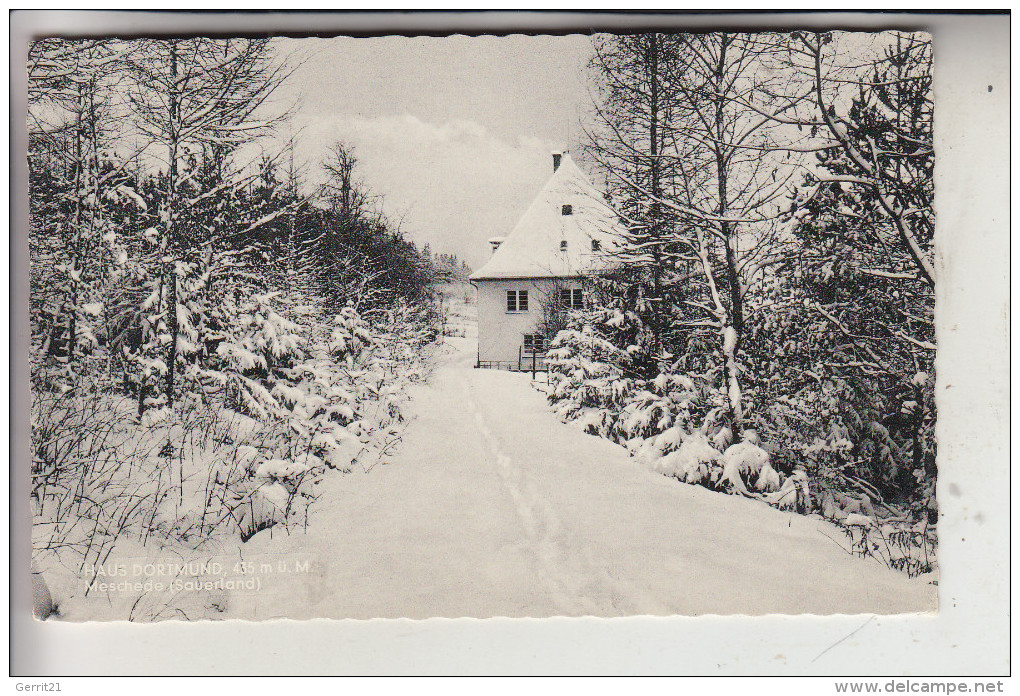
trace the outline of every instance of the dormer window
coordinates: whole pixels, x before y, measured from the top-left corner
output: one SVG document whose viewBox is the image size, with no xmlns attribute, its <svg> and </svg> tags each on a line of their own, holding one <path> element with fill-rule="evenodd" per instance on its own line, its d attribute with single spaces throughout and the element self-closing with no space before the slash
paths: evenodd
<svg viewBox="0 0 1020 696">
<path fill-rule="evenodd" d="M 602 248 L 601 247 L 600 241 L 596 239 L 592 239 L 591 242 L 591 250 L 594 251 L 598 251 Z"/>
<path fill-rule="evenodd" d="M 560 251 L 562 252 L 566 252 L 568 248 L 568 241 L 564 240 L 560 242 Z"/>
<path fill-rule="evenodd" d="M 563 204 L 561 208 L 561 215 L 566 216 L 572 215 L 573 211 L 571 204 Z"/>
</svg>

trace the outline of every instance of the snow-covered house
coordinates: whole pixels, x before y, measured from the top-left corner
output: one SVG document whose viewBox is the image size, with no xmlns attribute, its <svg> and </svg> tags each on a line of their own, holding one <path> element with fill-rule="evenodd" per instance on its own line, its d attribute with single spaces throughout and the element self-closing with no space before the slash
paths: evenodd
<svg viewBox="0 0 1020 696">
<path fill-rule="evenodd" d="M 624 231 L 615 213 L 567 153 L 553 153 L 553 174 L 508 236 L 488 240 L 493 248 L 492 257 L 469 278 L 477 289 L 478 327 L 477 366 L 530 370 L 536 365 L 542 369 L 542 355 L 551 336 L 542 335 L 551 303 L 559 303 L 559 307 L 580 308 L 584 303 L 582 277 L 586 274 L 610 269 L 612 262 L 612 252 Z"/>
</svg>

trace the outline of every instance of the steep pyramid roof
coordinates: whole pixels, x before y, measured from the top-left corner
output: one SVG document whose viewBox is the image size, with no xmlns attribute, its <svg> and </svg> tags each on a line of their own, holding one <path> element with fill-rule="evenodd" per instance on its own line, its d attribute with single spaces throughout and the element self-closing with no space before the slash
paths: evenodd
<svg viewBox="0 0 1020 696">
<path fill-rule="evenodd" d="M 469 278 L 473 280 L 507 278 L 568 277 L 610 268 L 611 254 L 624 233 L 616 215 L 568 154 L 563 154 L 559 166 L 514 228 L 486 263 Z"/>
</svg>

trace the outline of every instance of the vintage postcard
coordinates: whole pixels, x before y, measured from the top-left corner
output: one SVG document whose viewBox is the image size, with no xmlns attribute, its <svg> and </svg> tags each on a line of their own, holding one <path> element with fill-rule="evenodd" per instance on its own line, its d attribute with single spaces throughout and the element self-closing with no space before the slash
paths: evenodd
<svg viewBox="0 0 1020 696">
<path fill-rule="evenodd" d="M 58 621 L 374 618 L 936 613 L 939 572 L 935 298 L 940 275 L 935 261 L 933 39 L 925 31 L 805 31 L 658 31 L 530 36 L 224 37 L 37 37 L 27 55 L 30 293 L 32 567 L 36 617 Z"/>
</svg>

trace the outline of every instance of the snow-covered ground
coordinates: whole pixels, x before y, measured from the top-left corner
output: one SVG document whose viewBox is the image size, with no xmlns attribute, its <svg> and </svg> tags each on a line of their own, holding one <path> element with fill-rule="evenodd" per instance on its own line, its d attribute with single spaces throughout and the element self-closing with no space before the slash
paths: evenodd
<svg viewBox="0 0 1020 696">
<path fill-rule="evenodd" d="M 243 559 L 309 563 L 307 571 L 262 576 L 260 591 L 233 591 L 224 607 L 227 618 L 515 617 L 801 613 L 887 613 L 936 611 L 936 588 L 925 578 L 914 579 L 846 553 L 843 533 L 824 521 L 775 510 L 762 503 L 683 484 L 647 469 L 619 446 L 559 422 L 527 375 L 474 369 L 475 327 L 467 320 L 465 336 L 449 336 L 429 384 L 416 388 L 410 408 L 411 422 L 395 455 L 369 470 L 323 478 L 306 529 L 265 529 L 242 546 Z"/>
</svg>

